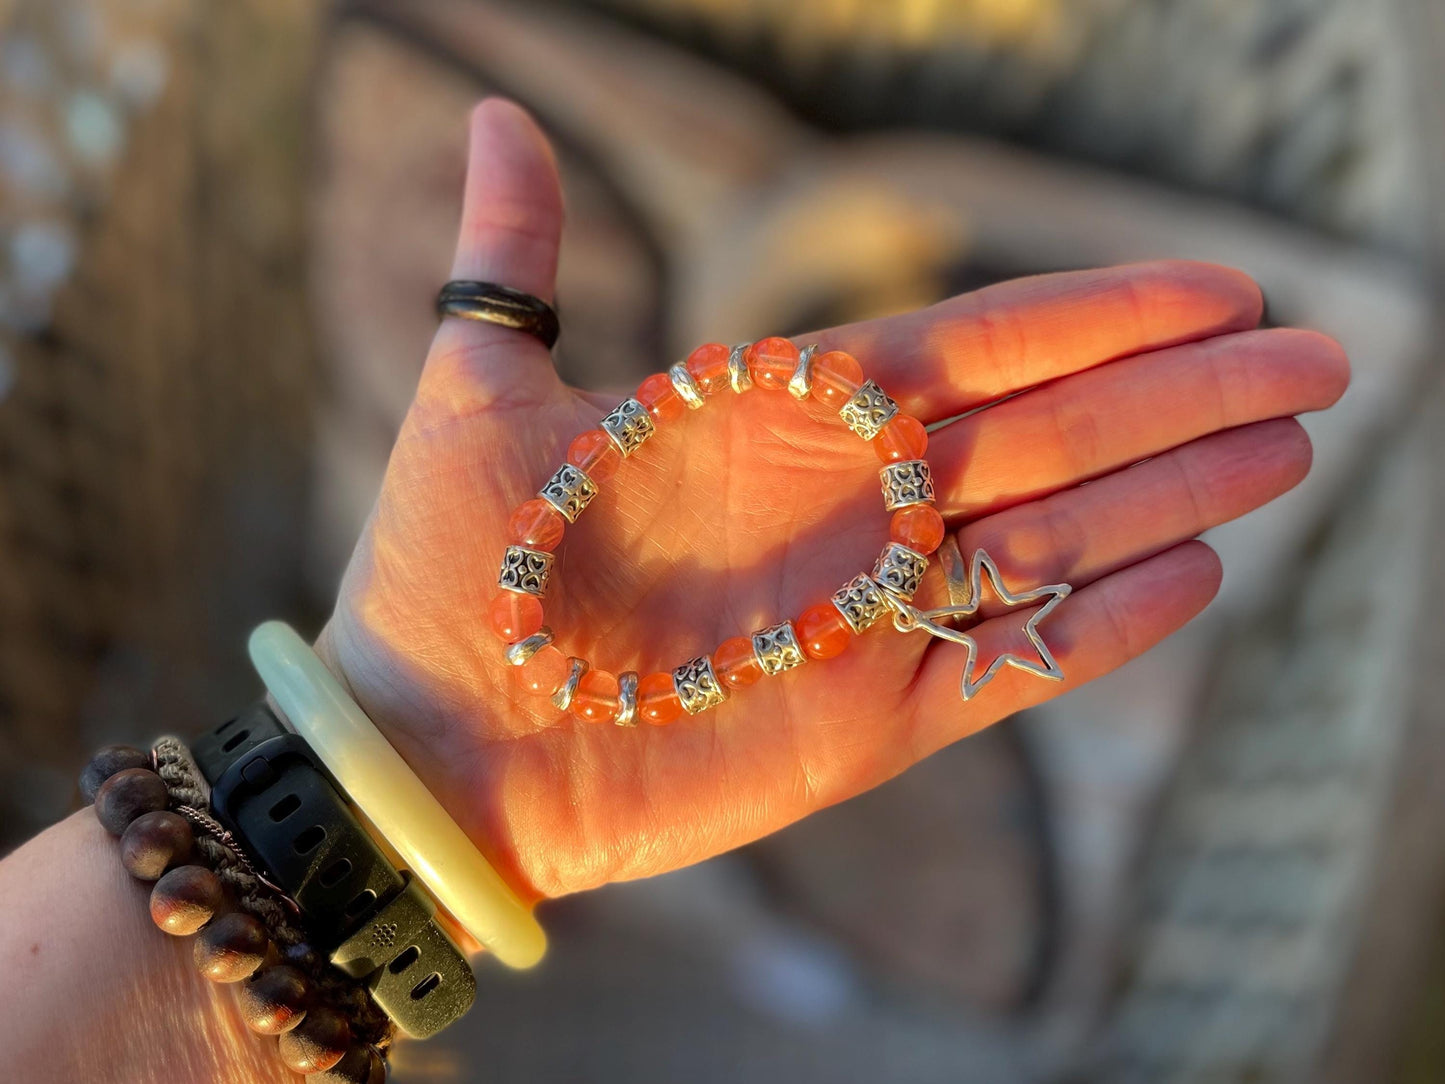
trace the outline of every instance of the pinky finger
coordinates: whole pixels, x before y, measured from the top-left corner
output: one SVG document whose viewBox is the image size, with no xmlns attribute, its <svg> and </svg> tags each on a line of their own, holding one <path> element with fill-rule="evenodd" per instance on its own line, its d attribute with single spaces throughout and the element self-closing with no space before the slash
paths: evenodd
<svg viewBox="0 0 1445 1084">
<path fill-rule="evenodd" d="M 1066 676 L 1062 682 L 1048 681 L 1014 667 L 1004 667 L 971 701 L 963 702 L 959 690 L 966 649 L 944 641 L 934 645 L 926 654 L 916 682 L 913 741 L 909 752 L 917 759 L 1020 710 L 1044 702 L 1115 669 L 1143 653 L 1188 622 L 1211 602 L 1222 580 L 1218 556 L 1204 542 L 1190 541 L 1108 576 L 1070 595 L 1038 628 Z M 1022 634 L 1023 610 L 981 622 L 971 633 L 979 643 L 981 667 L 1005 650 L 1029 659 L 1037 659 Z"/>
</svg>

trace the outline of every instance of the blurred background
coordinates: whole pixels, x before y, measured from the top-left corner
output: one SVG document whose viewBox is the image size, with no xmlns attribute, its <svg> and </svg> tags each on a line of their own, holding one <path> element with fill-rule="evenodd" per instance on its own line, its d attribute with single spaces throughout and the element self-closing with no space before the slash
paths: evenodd
<svg viewBox="0 0 1445 1084">
<path fill-rule="evenodd" d="M 314 632 L 374 491 L 433 327 L 429 301 L 448 266 L 461 191 L 466 111 L 481 94 L 506 93 L 531 107 L 558 143 L 567 190 L 558 365 L 589 386 L 629 383 L 706 339 L 733 341 L 905 309 L 1012 275 L 1172 255 L 1237 264 L 1263 283 L 1271 321 L 1319 328 L 1345 343 L 1356 383 L 1338 409 L 1307 422 L 1317 448 L 1314 474 L 1285 500 L 1211 535 L 1228 568 L 1222 596 L 1200 621 L 1121 673 L 941 753 L 891 784 L 746 849 L 684 872 L 549 905 L 555 949 L 542 969 L 520 978 L 483 963 L 478 1007 L 437 1041 L 397 1051 L 399 1084 L 450 1081 L 1317 1082 L 1321 1084 L 1445 1080 L 1445 638 L 1433 613 L 1442 583 L 1440 259 L 1445 232 L 1445 7 L 1433 0 L 284 0 L 0 0 L 0 842 L 10 846 L 73 808 L 75 769 L 98 742 L 199 731 L 256 694 L 242 639 L 256 621 L 281 614 Z"/>
</svg>

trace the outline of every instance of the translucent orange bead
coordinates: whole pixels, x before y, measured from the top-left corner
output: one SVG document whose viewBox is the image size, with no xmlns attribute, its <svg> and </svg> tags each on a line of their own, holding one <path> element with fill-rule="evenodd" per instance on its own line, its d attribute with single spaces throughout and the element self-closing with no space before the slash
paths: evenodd
<svg viewBox="0 0 1445 1084">
<path fill-rule="evenodd" d="M 532 595 L 502 589 L 492 600 L 489 610 L 490 621 L 493 632 L 507 644 L 515 643 L 539 631 L 543 623 L 543 608 L 539 599 Z"/>
<path fill-rule="evenodd" d="M 911 416 L 899 414 L 884 426 L 872 440 L 873 447 L 880 460 L 889 463 L 922 458 L 928 446 L 928 434 L 922 423 Z"/>
<path fill-rule="evenodd" d="M 668 375 L 661 373 L 649 375 L 642 381 L 637 390 L 635 396 L 643 405 L 657 422 L 673 421 L 681 417 L 685 411 L 685 405 L 677 393 Z"/>
<path fill-rule="evenodd" d="M 760 387 L 772 390 L 782 390 L 786 388 L 796 367 L 799 356 L 799 349 L 788 339 L 780 337 L 770 337 L 758 341 L 749 347 L 745 355 L 754 382 Z"/>
<path fill-rule="evenodd" d="M 712 657 L 715 672 L 720 680 L 731 688 L 740 688 L 753 684 L 762 677 L 762 669 L 757 660 L 750 637 L 733 637 L 720 644 Z"/>
<path fill-rule="evenodd" d="M 585 431 L 573 439 L 568 448 L 567 461 L 580 469 L 596 483 L 612 478 L 621 462 L 621 454 L 606 433 L 599 429 Z"/>
<path fill-rule="evenodd" d="M 940 546 L 945 534 L 945 525 L 942 517 L 933 505 L 915 505 L 895 510 L 890 522 L 890 539 L 902 544 L 923 555 L 930 555 Z"/>
<path fill-rule="evenodd" d="M 566 656 L 554 645 L 548 644 L 539 649 L 528 661 L 518 668 L 520 679 L 526 690 L 548 696 L 556 692 L 565 682 L 571 669 Z"/>
<path fill-rule="evenodd" d="M 857 391 L 864 381 L 862 366 L 852 355 L 842 351 L 829 351 L 815 357 L 813 363 L 813 397 L 832 409 L 840 409 Z"/>
<path fill-rule="evenodd" d="M 566 522 L 558 511 L 546 501 L 539 497 L 526 500 L 513 511 L 508 524 L 508 539 L 513 544 L 548 551 L 554 550 L 562 540 Z"/>
<path fill-rule="evenodd" d="M 848 647 L 852 634 L 850 628 L 836 607 L 830 603 L 822 603 L 811 607 L 803 612 L 794 623 L 796 633 L 806 655 L 812 659 L 827 659 L 839 655 Z"/>
<path fill-rule="evenodd" d="M 615 719 L 620 708 L 619 699 L 620 686 L 617 676 L 605 670 L 593 669 L 586 672 L 580 679 L 570 707 L 572 713 L 587 722 L 600 723 L 610 722 Z"/>
<path fill-rule="evenodd" d="M 709 396 L 730 386 L 727 365 L 731 349 L 726 345 L 715 343 L 709 343 L 698 347 L 690 354 L 685 363 L 688 371 L 704 396 Z"/>
<path fill-rule="evenodd" d="M 652 725 L 662 726 L 672 723 L 681 715 L 683 709 L 675 691 L 671 673 L 653 672 L 640 679 L 638 690 L 638 714 Z"/>
</svg>

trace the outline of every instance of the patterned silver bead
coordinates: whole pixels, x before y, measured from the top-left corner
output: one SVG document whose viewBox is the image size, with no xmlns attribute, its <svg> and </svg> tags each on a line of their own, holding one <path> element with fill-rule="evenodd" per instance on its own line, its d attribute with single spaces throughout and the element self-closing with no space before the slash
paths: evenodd
<svg viewBox="0 0 1445 1084">
<path fill-rule="evenodd" d="M 861 634 L 889 612 L 889 607 L 884 599 L 881 588 L 867 574 L 859 574 L 837 591 L 830 599 L 855 634 Z"/>
<path fill-rule="evenodd" d="M 917 592 L 928 564 L 928 558 L 896 542 L 889 542 L 875 564 L 872 574 L 873 581 L 880 587 L 905 600 L 910 600 Z"/>
<path fill-rule="evenodd" d="M 717 677 L 709 657 L 700 656 L 676 668 L 673 672 L 674 689 L 685 711 L 689 714 L 696 714 L 722 704 L 727 698 L 727 694 Z"/>
<path fill-rule="evenodd" d="M 597 486 L 587 474 L 571 464 L 563 464 L 539 492 L 539 496 L 550 504 L 570 523 L 575 522 L 577 517 L 598 492 Z"/>
<path fill-rule="evenodd" d="M 554 561 L 553 553 L 510 544 L 506 549 L 499 574 L 498 584 L 502 589 L 542 597 L 545 593 Z"/>
<path fill-rule="evenodd" d="M 690 409 L 700 409 L 704 404 L 704 398 L 693 377 L 687 369 L 685 362 L 678 362 L 669 367 L 668 374 L 674 388 L 679 396 Z"/>
<path fill-rule="evenodd" d="M 728 363 L 728 373 L 730 386 L 733 392 L 740 394 L 752 388 L 753 382 L 745 356 L 745 352 L 750 344 L 740 344 L 732 347 L 729 354 Z"/>
<path fill-rule="evenodd" d="M 751 637 L 754 654 L 764 674 L 774 675 L 803 664 L 806 659 L 791 622 L 786 622 L 754 632 Z"/>
<path fill-rule="evenodd" d="M 789 393 L 795 398 L 801 401 L 806 400 L 811 396 L 813 375 L 812 364 L 813 357 L 817 350 L 817 344 L 812 344 L 803 348 L 800 352 L 796 366 L 787 386 Z"/>
<path fill-rule="evenodd" d="M 903 507 L 920 504 L 930 503 L 934 500 L 935 492 L 929 465 L 925 460 L 910 460 L 887 464 L 880 470 L 880 479 L 886 510 L 890 512 Z"/>
<path fill-rule="evenodd" d="M 619 709 L 614 721 L 617 726 L 634 727 L 638 725 L 638 697 L 639 675 L 634 671 L 627 671 L 619 674 Z"/>
<path fill-rule="evenodd" d="M 569 709 L 574 699 L 581 679 L 588 671 L 590 667 L 586 660 L 575 657 L 569 657 L 569 675 L 564 683 L 552 696 L 552 702 L 557 709 L 564 712 Z"/>
<path fill-rule="evenodd" d="M 628 456 L 657 431 L 649 411 L 636 398 L 628 398 L 601 419 L 599 426 L 608 436 L 624 458 Z"/>
<path fill-rule="evenodd" d="M 864 382 L 854 394 L 839 410 L 840 417 L 855 433 L 865 440 L 872 440 L 883 427 L 899 413 L 898 405 L 871 379 Z"/>
<path fill-rule="evenodd" d="M 525 665 L 542 647 L 550 645 L 553 641 L 553 633 L 549 627 L 543 626 L 539 631 L 514 644 L 507 647 L 506 652 L 507 661 L 511 664 L 517 666 Z"/>
</svg>

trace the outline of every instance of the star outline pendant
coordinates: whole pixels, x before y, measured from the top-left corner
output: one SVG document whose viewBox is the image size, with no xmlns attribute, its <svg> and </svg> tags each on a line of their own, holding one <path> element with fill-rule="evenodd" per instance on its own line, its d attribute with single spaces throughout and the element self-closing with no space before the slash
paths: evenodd
<svg viewBox="0 0 1445 1084">
<path fill-rule="evenodd" d="M 982 547 L 974 551 L 969 565 L 966 591 L 962 600 L 928 611 L 912 610 L 911 628 L 921 628 L 937 637 L 963 646 L 966 653 L 960 683 L 960 691 L 963 701 L 970 701 L 1007 665 L 1050 681 L 1063 681 L 1065 674 L 1038 629 L 1038 625 L 1072 592 L 1072 586 L 1064 583 L 1047 585 L 1020 592 L 1010 591 L 1004 582 L 996 563 Z M 974 678 L 979 652 L 977 641 L 969 634 L 938 623 L 948 619 L 975 616 L 982 605 L 982 580 L 985 572 L 998 599 L 1010 608 L 1048 599 L 1024 624 L 1024 633 L 1040 658 L 1037 662 L 1011 652 L 1003 652 L 992 661 L 981 676 Z M 956 572 L 961 570 L 962 559 L 954 539 L 950 537 L 944 545 L 952 547 L 952 557 L 945 551 L 941 556 L 949 582 L 950 598 L 957 599 L 960 593 Z"/>
</svg>

